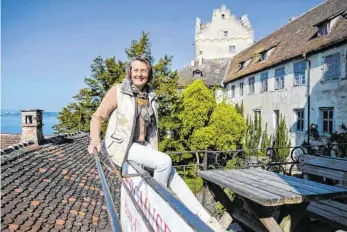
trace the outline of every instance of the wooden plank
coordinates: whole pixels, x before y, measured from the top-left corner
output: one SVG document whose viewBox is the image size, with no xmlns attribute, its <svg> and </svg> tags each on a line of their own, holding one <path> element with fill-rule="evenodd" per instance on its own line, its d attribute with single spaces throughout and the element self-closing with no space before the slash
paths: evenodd
<svg viewBox="0 0 347 232">
<path fill-rule="evenodd" d="M 263 224 L 268 230 L 268 231 L 273 232 L 283 232 L 279 225 L 278 224 L 273 217 L 269 217 L 267 218 L 260 218 L 260 220 Z"/>
<path fill-rule="evenodd" d="M 281 189 L 300 195 L 300 196 L 305 195 L 316 195 L 317 193 L 315 192 L 300 188 L 301 187 L 294 187 L 286 182 L 285 181 L 281 182 L 277 181 L 278 180 L 273 180 L 265 178 L 249 173 L 244 172 L 240 170 L 234 170 L 232 171 L 238 174 L 238 175 L 247 177 L 256 181 L 261 182 L 270 186 L 274 186 L 280 189 Z M 229 169 L 228 172 L 230 171 Z"/>
<path fill-rule="evenodd" d="M 347 184 L 336 184 L 338 185 L 334 185 L 341 188 L 347 189 Z"/>
<path fill-rule="evenodd" d="M 284 189 L 278 188 L 274 182 L 268 181 L 266 182 L 272 182 L 269 184 L 270 183 L 265 183 L 261 181 L 252 179 L 247 176 L 243 176 L 241 171 L 240 175 L 239 176 L 239 172 L 233 172 L 231 173 L 227 171 L 223 170 L 216 170 L 215 172 L 229 179 L 231 179 L 230 178 L 243 183 L 263 190 L 283 197 L 285 202 L 285 204 L 295 204 L 300 203 L 303 201 L 301 195 L 288 191 Z"/>
<path fill-rule="evenodd" d="M 334 180 L 347 181 L 347 172 L 341 171 L 325 168 L 320 167 L 316 166 L 309 165 L 301 163 L 298 163 L 297 167 L 301 172 L 310 174 L 320 176 L 326 177 Z"/>
<path fill-rule="evenodd" d="M 347 193 L 346 189 L 341 188 L 324 184 L 319 183 L 294 177 L 280 174 L 259 169 L 242 169 L 242 171 L 255 174 L 255 175 L 259 175 L 281 181 L 281 180 L 287 182 L 292 181 L 289 183 L 293 186 L 295 186 L 295 182 L 299 184 L 303 184 L 299 186 L 305 187 L 305 185 L 310 187 L 306 190 L 312 191 L 323 194 L 334 193 L 344 193 L 341 195 L 346 195 L 347 197 Z"/>
<path fill-rule="evenodd" d="M 232 179 L 229 179 L 212 171 L 199 171 L 198 173 L 202 178 L 211 182 L 230 189 L 233 192 L 260 204 L 266 206 L 275 206 L 284 204 L 284 198 L 282 197 L 268 192 L 257 188 Z"/>
<path fill-rule="evenodd" d="M 320 216 L 320 217 L 328 219 L 340 225 L 342 225 L 346 227 L 347 229 L 347 220 L 345 218 L 335 214 L 313 206 L 309 205 L 307 209 L 307 210 L 315 215 Z"/>
<path fill-rule="evenodd" d="M 330 190 L 324 189 L 295 181 L 286 179 L 284 175 L 274 173 L 270 172 L 264 173 L 257 170 L 256 171 L 252 170 L 243 169 L 239 171 L 241 171 L 245 173 L 251 174 L 259 177 L 280 183 L 291 186 L 295 189 L 309 191 L 309 192 L 313 192 L 312 196 L 317 195 L 326 194 L 330 194 L 333 192 Z M 303 191 L 302 193 L 302 197 L 306 196 Z"/>
<path fill-rule="evenodd" d="M 335 213 L 346 218 L 347 220 L 347 205 L 333 200 L 328 199 L 330 200 L 314 201 L 309 204 L 311 205 L 318 208 L 325 209 L 325 210 L 333 213 L 335 212 L 339 212 L 337 213 Z"/>
<path fill-rule="evenodd" d="M 316 187 L 317 186 L 308 185 L 307 183 L 303 183 L 303 181 L 307 181 L 309 180 L 305 180 L 294 177 L 286 176 L 279 174 L 267 171 L 259 170 L 242 169 L 242 172 L 248 173 L 252 174 L 256 176 L 261 176 L 259 177 L 270 179 L 277 182 L 291 185 L 291 186 L 304 189 L 308 191 L 315 192 L 317 195 L 322 194 L 329 194 L 333 192 L 331 186 L 327 186 L 328 189 L 324 189 L 320 187 L 322 186 Z"/>
<path fill-rule="evenodd" d="M 303 163 L 305 164 L 317 166 L 331 169 L 343 171 L 347 172 L 347 159 L 342 159 L 329 157 L 325 157 L 308 155 L 300 155 L 299 158 L 299 163 Z"/>
</svg>

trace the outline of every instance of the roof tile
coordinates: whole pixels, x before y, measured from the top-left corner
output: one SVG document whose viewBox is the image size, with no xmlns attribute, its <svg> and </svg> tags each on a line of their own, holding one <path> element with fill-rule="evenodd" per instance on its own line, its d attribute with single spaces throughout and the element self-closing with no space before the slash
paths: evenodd
<svg viewBox="0 0 347 232">
<path fill-rule="evenodd" d="M 12 227 L 23 231 L 31 230 L 38 231 L 52 231 L 56 230 L 67 231 L 91 231 L 102 230 L 106 228 L 109 222 L 107 216 L 104 220 L 92 221 L 93 217 L 98 217 L 102 214 L 107 215 L 107 208 L 100 207 L 104 204 L 104 197 L 100 195 L 101 189 L 100 179 L 94 178 L 98 175 L 96 171 L 94 158 L 86 153 L 86 148 L 89 142 L 89 136 L 86 134 L 79 134 L 66 138 L 59 138 L 53 139 L 48 143 L 35 150 L 31 150 L 26 148 L 25 153 L 16 153 L 17 149 L 11 152 L 6 152 L 1 158 L 1 209 L 2 227 L 6 232 L 6 228 Z M 105 170 L 106 175 L 109 183 L 116 183 L 116 187 L 112 186 L 111 190 L 120 188 L 121 183 L 117 180 Z M 116 204 L 119 204 L 120 197 L 119 192 L 112 191 Z M 52 160 L 56 154 L 65 154 L 58 159 Z M 83 182 L 89 186 L 79 186 Z M 87 175 L 89 173 L 94 175 Z"/>
</svg>

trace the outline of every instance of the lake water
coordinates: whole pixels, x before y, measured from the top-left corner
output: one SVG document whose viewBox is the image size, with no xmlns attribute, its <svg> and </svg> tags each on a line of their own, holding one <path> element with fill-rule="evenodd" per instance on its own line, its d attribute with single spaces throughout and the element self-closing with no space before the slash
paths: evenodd
<svg viewBox="0 0 347 232">
<path fill-rule="evenodd" d="M 1 133 L 17 133 L 21 134 L 22 133 L 21 122 L 21 116 L 20 112 L 16 111 L 16 112 L 10 115 L 3 115 L 4 111 L 2 111 L 1 122 Z M 59 123 L 58 117 L 57 119 L 58 113 L 54 112 L 43 112 L 43 134 L 46 135 L 53 135 L 55 131 L 52 126 Z"/>
</svg>

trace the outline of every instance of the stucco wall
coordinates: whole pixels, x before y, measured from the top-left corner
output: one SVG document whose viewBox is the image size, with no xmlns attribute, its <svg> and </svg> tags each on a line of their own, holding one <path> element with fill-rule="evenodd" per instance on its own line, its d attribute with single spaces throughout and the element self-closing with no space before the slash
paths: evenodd
<svg viewBox="0 0 347 232">
<path fill-rule="evenodd" d="M 275 129 L 274 110 L 278 110 L 285 116 L 286 124 L 290 131 L 289 135 L 293 145 L 301 145 L 307 130 L 307 86 L 294 86 L 294 63 L 304 59 L 297 59 L 286 63 L 243 78 L 229 83 L 226 85 L 228 99 L 233 104 L 243 102 L 245 115 L 253 115 L 253 111 L 257 109 L 261 110 L 262 121 L 263 129 L 268 123 L 268 129 L 269 133 L 274 133 Z M 310 124 L 317 124 L 320 132 L 322 132 L 321 107 L 333 107 L 333 131 L 339 131 L 339 126 L 343 123 L 347 125 L 347 85 L 346 62 L 347 44 L 307 57 L 311 61 L 310 80 L 310 94 L 311 98 L 310 102 L 311 106 L 310 114 Z M 323 82 L 323 72 L 324 57 L 338 52 L 340 55 L 340 77 L 336 80 L 327 82 Z M 285 67 L 285 89 L 275 90 L 275 69 Z M 304 131 L 296 131 L 296 115 L 293 109 L 300 109 L 304 109 Z M 260 94 L 260 74 L 268 70 L 268 91 Z M 248 78 L 253 76 L 255 77 L 255 93 L 250 95 L 249 92 Z M 244 95 L 240 96 L 239 82 L 244 82 Z M 235 97 L 231 99 L 231 86 L 235 84 Z M 308 71 L 306 71 L 306 85 L 307 83 L 307 75 Z"/>
</svg>

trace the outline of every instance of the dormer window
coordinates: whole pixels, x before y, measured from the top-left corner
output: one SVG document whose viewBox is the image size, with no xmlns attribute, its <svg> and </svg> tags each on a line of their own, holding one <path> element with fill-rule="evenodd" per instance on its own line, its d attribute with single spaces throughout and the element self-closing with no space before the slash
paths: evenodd
<svg viewBox="0 0 347 232">
<path fill-rule="evenodd" d="M 243 70 L 245 67 L 245 62 L 241 62 L 240 65 L 240 70 Z"/>
<path fill-rule="evenodd" d="M 225 14 L 223 14 L 221 15 L 222 19 L 225 19 Z"/>
<path fill-rule="evenodd" d="M 318 37 L 323 36 L 328 34 L 330 29 L 330 22 L 328 21 L 326 22 L 321 24 L 317 26 L 318 28 Z"/>
<path fill-rule="evenodd" d="M 241 70 L 245 69 L 248 65 L 250 63 L 251 59 L 246 60 L 248 61 L 243 61 L 239 63 L 240 69 Z"/>
<path fill-rule="evenodd" d="M 203 75 L 201 70 L 197 69 L 193 71 L 193 76 L 196 77 L 202 77 Z"/>
<path fill-rule="evenodd" d="M 263 51 L 265 52 L 260 53 L 260 60 L 258 61 L 263 61 L 267 60 L 267 51 Z"/>
<path fill-rule="evenodd" d="M 228 37 L 228 31 L 224 31 L 224 37 Z"/>
</svg>

